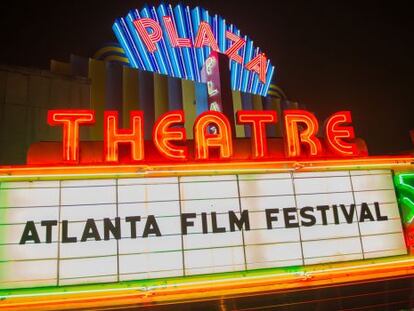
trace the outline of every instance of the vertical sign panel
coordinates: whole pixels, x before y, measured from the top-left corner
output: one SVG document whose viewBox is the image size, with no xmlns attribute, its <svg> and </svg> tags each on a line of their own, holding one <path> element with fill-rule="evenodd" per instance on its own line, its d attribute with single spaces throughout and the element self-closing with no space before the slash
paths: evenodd
<svg viewBox="0 0 414 311">
<path fill-rule="evenodd" d="M 183 274 L 182 255 L 182 243 L 180 231 L 180 215 L 178 180 L 174 177 L 171 178 L 159 178 L 129 179 L 119 180 L 118 189 L 118 202 L 119 216 L 123 222 L 130 219 L 124 227 L 119 245 L 119 255 L 120 280 L 146 279 L 150 278 L 179 276 Z M 154 225 L 153 218 L 156 222 L 161 236 L 153 233 Z"/>
<path fill-rule="evenodd" d="M 117 241 L 114 239 L 105 240 L 103 235 L 104 227 L 103 223 L 105 218 L 113 221 L 117 216 L 116 193 L 116 180 L 113 179 L 109 180 L 61 181 L 61 203 L 60 220 L 67 221 L 67 231 L 63 222 L 61 226 L 61 241 L 59 251 L 59 285 L 76 284 L 86 282 L 112 282 L 117 281 Z"/>
<path fill-rule="evenodd" d="M 296 206 L 292 182 L 290 174 L 261 174 L 259 175 L 240 175 L 240 181 L 239 179 L 241 204 L 242 209 L 248 210 L 250 215 L 252 226 L 250 231 L 245 232 L 245 239 L 246 259 L 247 269 L 266 268 L 278 266 L 293 266 L 302 264 L 302 255 L 301 250 L 299 228 L 285 228 L 283 221 L 283 209 L 288 208 L 296 210 Z M 268 220 L 266 215 L 269 215 Z"/>
<path fill-rule="evenodd" d="M 222 176 L 180 177 L 180 188 L 182 211 L 185 215 L 195 214 L 194 218 L 189 219 L 194 222 L 194 226 L 189 227 L 187 235 L 183 235 L 185 274 L 187 275 L 244 270 L 244 258 L 242 233 L 238 231 L 231 232 L 229 221 L 229 212 L 233 212 L 238 217 L 240 217 L 240 209 L 238 197 L 238 193 L 237 180 L 235 175 Z M 205 219 L 205 229 L 203 234 L 203 216 Z"/>
<path fill-rule="evenodd" d="M 398 255 L 405 254 L 406 248 L 404 238 L 402 234 L 402 225 L 400 217 L 391 173 L 386 170 L 376 170 L 374 171 L 355 171 L 350 173 L 355 197 L 355 201 L 360 212 L 361 207 L 359 203 L 366 202 L 370 202 L 369 207 L 369 211 L 364 212 L 367 216 L 365 221 L 360 223 L 361 236 L 364 253 L 364 258 L 371 258 Z M 380 222 L 374 221 L 379 210 L 382 216 L 388 218 L 388 221 Z M 371 202 L 378 202 L 377 207 Z"/>
<path fill-rule="evenodd" d="M 58 251 L 57 228 L 53 228 L 51 243 L 45 243 L 46 228 L 40 225 L 41 221 L 49 219 L 58 219 L 59 209 L 59 181 L 41 181 L 37 182 L 6 182 L 0 184 L 0 288 L 14 288 L 32 286 L 57 286 L 58 270 Z M 25 224 L 28 219 L 40 229 L 36 232 L 41 243 L 35 244 L 33 240 L 20 245 Z"/>
<path fill-rule="evenodd" d="M 344 172 L 321 173 L 317 172 L 313 173 L 298 173 L 294 174 L 294 181 L 297 204 L 300 211 L 308 206 L 317 211 L 315 214 L 316 221 L 315 225 L 307 227 L 302 225 L 300 228 L 304 255 L 305 264 L 313 264 L 332 261 L 340 261 L 362 259 L 362 250 L 356 211 L 352 214 L 350 224 L 343 217 L 342 207 L 346 212 L 350 212 L 351 206 L 354 203 L 349 172 L 343 171 Z M 338 212 L 338 216 L 335 220 L 334 210 L 332 205 L 337 205 Z"/>
</svg>

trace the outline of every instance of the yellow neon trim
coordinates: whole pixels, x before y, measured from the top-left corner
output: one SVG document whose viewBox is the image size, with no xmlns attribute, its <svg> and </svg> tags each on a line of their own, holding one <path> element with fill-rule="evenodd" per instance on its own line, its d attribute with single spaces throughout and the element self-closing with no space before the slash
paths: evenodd
<svg viewBox="0 0 414 311">
<path fill-rule="evenodd" d="M 78 308 L 89 308 L 109 306 L 147 305 L 164 304 L 179 302 L 185 302 L 214 299 L 218 297 L 237 297 L 265 292 L 276 292 L 288 289 L 303 289 L 318 286 L 331 286 L 379 279 L 414 276 L 414 258 L 410 256 L 400 256 L 389 259 L 377 259 L 353 262 L 327 264 L 305 267 L 303 271 L 246 277 L 237 277 L 219 280 L 206 280 L 190 282 L 176 283 L 172 285 L 157 285 L 150 288 L 143 286 L 76 291 L 46 294 L 28 294 L 7 296 L 0 306 L 0 310 L 5 309 L 51 308 L 55 309 Z"/>
<path fill-rule="evenodd" d="M 128 58 L 116 55 L 111 55 L 106 57 L 102 60 L 107 61 L 118 61 L 120 62 L 129 64 L 129 62 Z"/>
<path fill-rule="evenodd" d="M 34 180 L 57 178 L 59 179 L 78 178 L 105 178 L 121 176 L 128 177 L 146 177 L 177 176 L 210 174 L 249 173 L 290 172 L 328 171 L 337 170 L 389 169 L 414 169 L 414 157 L 410 156 L 402 157 L 373 157 L 358 159 L 351 159 L 300 161 L 255 161 L 203 163 L 191 163 L 185 164 L 181 163 L 163 164 L 133 165 L 107 165 L 63 166 L 28 166 L 0 167 L 0 181 L 29 179 Z"/>
<path fill-rule="evenodd" d="M 108 46 L 100 49 L 94 54 L 93 58 L 98 58 L 102 55 L 107 52 L 116 52 L 124 54 L 125 52 L 123 48 L 115 46 Z"/>
</svg>

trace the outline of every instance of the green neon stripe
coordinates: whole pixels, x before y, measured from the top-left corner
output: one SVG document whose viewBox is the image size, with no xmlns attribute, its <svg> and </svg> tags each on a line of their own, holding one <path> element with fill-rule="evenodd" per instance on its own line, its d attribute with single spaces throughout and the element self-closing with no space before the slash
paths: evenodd
<svg viewBox="0 0 414 311">
<path fill-rule="evenodd" d="M 402 173 L 398 174 L 394 177 L 394 183 L 397 191 L 398 197 L 398 201 L 400 205 L 402 212 L 402 216 L 404 224 L 409 224 L 413 222 L 414 218 L 414 172 L 410 172 L 406 173 Z"/>
<path fill-rule="evenodd" d="M 172 287 L 179 284 L 188 284 L 196 282 L 216 281 L 239 278 L 249 278 L 265 276 L 276 276 L 286 274 L 301 274 L 309 270 L 309 267 L 297 266 L 291 267 L 273 268 L 221 273 L 210 274 L 156 279 L 151 279 L 132 281 L 124 281 L 116 283 L 89 284 L 85 285 L 78 285 L 39 287 L 34 288 L 6 289 L 0 290 L 0 299 L 4 299 L 19 296 L 29 296 L 77 293 L 92 291 L 110 291 L 134 289 L 142 291 L 147 291 L 156 288 L 160 288 Z"/>
<path fill-rule="evenodd" d="M 7 196 L 4 191 L 1 191 L 2 187 L 2 184 L 0 180 L 0 206 L 8 206 L 9 204 Z M 9 218 L 8 213 L 9 209 L 3 209 L 5 210 L 0 210 L 0 223 L 8 223 L 7 218 Z M 0 234 L 0 245 L 4 245 L 7 238 L 4 234 Z M 0 248 L 0 261 L 1 260 L 6 257 L 4 252 L 5 252 L 4 248 L 2 248 Z M 0 269 L 0 280 L 1 280 L 5 278 L 5 274 L 6 272 L 2 269 Z M 1 251 L 1 249 L 3 249 L 3 251 Z"/>
<path fill-rule="evenodd" d="M 410 198 L 405 197 L 401 199 L 401 201 L 402 209 L 404 217 L 404 221 L 407 223 L 412 223 L 414 219 L 414 202 L 409 199 Z"/>
<path fill-rule="evenodd" d="M 135 290 L 140 292 L 144 292 L 161 288 L 170 288 L 181 285 L 189 285 L 197 283 L 232 280 L 243 279 L 247 282 L 252 279 L 261 277 L 274 278 L 288 274 L 297 276 L 306 279 L 307 273 L 313 274 L 313 272 L 324 271 L 334 268 L 352 269 L 353 266 L 387 263 L 400 260 L 405 260 L 411 256 L 392 256 L 394 257 L 379 258 L 368 260 L 357 260 L 344 263 L 331 263 L 308 266 L 300 266 L 276 268 L 271 268 L 232 272 L 210 274 L 180 277 L 132 281 L 125 281 L 117 283 L 109 283 L 82 285 L 77 285 L 29 288 L 0 290 L 0 299 L 37 296 L 43 296 L 65 294 L 77 294 L 91 292 L 113 292 L 125 290 Z"/>
</svg>

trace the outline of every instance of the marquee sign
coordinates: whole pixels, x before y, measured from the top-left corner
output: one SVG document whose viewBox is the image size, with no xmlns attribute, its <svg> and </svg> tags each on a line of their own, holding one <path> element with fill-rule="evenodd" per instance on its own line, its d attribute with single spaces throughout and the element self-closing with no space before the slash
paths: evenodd
<svg viewBox="0 0 414 311">
<path fill-rule="evenodd" d="M 8 208 L 1 208 L 0 263 L 0 288 L 48 286 L 161 278 L 289 266 L 303 266 L 331 262 L 368 259 L 406 254 L 407 252 L 390 170 L 344 171 L 297 173 L 251 174 L 149 178 L 130 178 L 5 182 L 1 183 L 0 194 L 2 205 Z"/>
<path fill-rule="evenodd" d="M 51 177 L 43 181 L 6 181 L 0 183 L 1 212 L 0 225 L 0 288 L 32 287 L 164 278 L 278 267 L 303 266 L 333 262 L 369 259 L 408 254 L 391 170 L 341 170 L 328 172 L 241 173 L 225 174 L 166 174 L 162 177 L 84 179 Z M 171 111 L 160 117 L 153 127 L 153 144 L 160 155 L 169 161 L 179 161 L 185 166 L 190 161 L 234 161 L 232 127 L 224 114 L 210 110 L 199 115 L 194 124 L 194 150 L 190 154 L 183 125 L 184 111 Z M 119 129 L 116 111 L 105 111 L 104 120 L 103 163 L 118 166 L 120 146 L 128 147 L 132 163 L 151 163 L 145 156 L 143 134 L 143 112 L 132 110 L 129 129 Z M 285 110 L 283 115 L 286 158 L 323 156 L 321 137 L 317 137 L 319 125 L 313 114 L 302 110 Z M 81 143 L 79 139 L 80 126 L 94 124 L 95 118 L 94 110 L 49 110 L 48 124 L 63 128 L 60 163 L 79 165 Z M 349 111 L 333 113 L 325 123 L 325 146 L 338 158 L 358 155 Z M 240 111 L 236 114 L 238 123 L 251 125 L 250 156 L 252 160 L 270 160 L 265 126 L 277 122 L 275 111 Z"/>
<path fill-rule="evenodd" d="M 48 125 L 60 127 L 63 133 L 62 142 L 44 142 L 33 144 L 28 153 L 28 165 L 19 167 L 0 167 L 0 295 L 7 307 L 48 306 L 61 303 L 76 302 L 75 309 L 92 303 L 100 305 L 133 303 L 125 297 L 140 297 L 134 303 L 186 301 L 188 295 L 195 298 L 220 297 L 236 292 L 259 293 L 269 286 L 298 287 L 407 275 L 414 269 L 413 250 L 413 174 L 392 171 L 397 167 L 412 168 L 412 157 L 364 157 L 353 131 L 350 112 L 338 112 L 329 117 L 320 132 L 318 121 L 312 113 L 302 110 L 285 110 L 282 116 L 285 138 L 284 142 L 266 136 L 266 126 L 278 121 L 274 111 L 236 111 L 236 123 L 251 126 L 250 138 L 233 139 L 234 126 L 222 112 L 210 111 L 200 114 L 194 122 L 194 141 L 186 141 L 183 111 L 171 111 L 161 116 L 154 125 L 152 141 L 144 141 L 142 111 L 131 111 L 129 128 L 119 128 L 117 111 L 105 111 L 103 124 L 104 142 L 84 142 L 79 139 L 82 126 L 95 124 L 94 110 L 49 110 Z"/>
<path fill-rule="evenodd" d="M 225 19 L 217 15 L 211 15 L 207 10 L 197 7 L 191 9 L 180 4 L 175 6 L 161 4 L 157 7 L 147 6 L 140 10 L 131 10 L 126 17 L 116 19 L 113 30 L 127 56 L 132 67 L 175 77 L 202 82 L 201 70 L 211 51 L 222 52 L 230 58 L 231 89 L 266 96 L 275 69 L 260 48 L 254 46 L 253 41 L 232 24 L 228 24 Z"/>
<path fill-rule="evenodd" d="M 104 307 L 116 303 L 133 305 L 215 298 L 238 294 L 256 294 L 269 290 L 327 285 L 414 275 L 414 177 L 412 156 L 369 157 L 364 142 L 356 137 L 350 111 L 336 111 L 323 122 L 307 110 L 285 109 L 278 115 L 274 106 L 268 105 L 265 110 L 239 110 L 244 105 L 230 105 L 233 95 L 228 84 L 231 78 L 231 89 L 266 96 L 274 70 L 266 55 L 233 25 L 203 9 L 162 4 L 128 12 L 127 17 L 116 19 L 113 29 L 132 67 L 184 79 L 203 82 L 209 110 L 188 116 L 181 109 L 165 112 L 154 122 L 155 111 L 140 101 L 142 111 L 125 108 L 123 116 L 129 112 L 129 125 L 122 128 L 118 111 L 79 109 L 48 110 L 47 123 L 63 134 L 61 141 L 38 142 L 29 147 L 26 165 L 0 167 L 0 308 L 52 309 L 56 306 L 79 309 Z M 82 141 L 81 131 L 98 123 L 102 131 L 103 141 Z M 268 127 L 281 123 L 283 137 L 273 137 Z M 236 135 L 235 125 L 244 127 L 246 135 Z M 220 75 L 229 65 L 230 75 Z"/>
<path fill-rule="evenodd" d="M 184 111 L 171 111 L 161 116 L 155 123 L 153 129 L 153 143 L 158 153 L 165 159 L 174 161 L 205 160 L 231 160 L 237 158 L 233 146 L 233 127 L 225 115 L 217 111 L 208 111 L 201 114 L 196 118 L 194 125 L 194 149 L 190 158 L 185 129 L 182 126 L 184 122 Z M 330 153 L 342 157 L 357 156 L 359 152 L 357 145 L 353 140 L 355 138 L 353 127 L 349 125 L 352 121 L 350 111 L 342 111 L 335 113 L 328 118 L 324 129 L 326 137 L 324 141 L 325 146 L 328 150 L 323 149 L 321 139 L 317 137 L 319 129 L 318 121 L 312 113 L 302 110 L 284 110 L 283 117 L 285 132 L 285 157 L 290 158 L 323 156 Z M 130 129 L 122 129 L 118 127 L 118 113 L 114 111 L 106 111 L 104 117 L 104 131 L 103 162 L 115 163 L 119 162 L 119 151 L 120 145 L 127 145 L 130 149 L 130 155 L 129 162 L 142 162 L 150 159 L 152 155 L 145 156 L 143 121 L 144 116 L 142 111 L 131 111 L 130 116 Z M 95 121 L 95 112 L 91 110 L 50 110 L 48 114 L 48 123 L 53 126 L 61 126 L 63 130 L 63 149 L 62 158 L 63 162 L 75 164 L 79 163 L 79 128 L 83 125 L 93 125 Z M 278 122 L 276 112 L 268 110 L 258 111 L 247 111 L 239 110 L 237 114 L 237 123 L 250 126 L 252 130 L 250 158 L 256 160 L 272 158 L 268 150 L 268 139 L 266 135 L 266 126 Z"/>
</svg>

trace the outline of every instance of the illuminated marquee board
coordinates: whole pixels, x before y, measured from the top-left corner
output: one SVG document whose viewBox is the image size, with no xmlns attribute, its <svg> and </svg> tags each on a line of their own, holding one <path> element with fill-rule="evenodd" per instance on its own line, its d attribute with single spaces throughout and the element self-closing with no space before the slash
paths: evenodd
<svg viewBox="0 0 414 311">
<path fill-rule="evenodd" d="M 274 68 L 266 56 L 259 48 L 254 46 L 253 42 L 249 37 L 242 35 L 239 29 L 233 25 L 227 23 L 225 19 L 217 15 L 210 15 L 207 10 L 197 7 L 191 9 L 187 6 L 180 5 L 174 6 L 161 4 L 157 7 L 147 6 L 140 10 L 131 10 L 128 15 L 115 21 L 113 28 L 115 34 L 119 42 L 125 51 L 131 66 L 139 69 L 195 81 L 202 82 L 202 78 L 200 72 L 211 51 L 217 51 L 225 54 L 230 58 L 231 89 L 266 96 L 274 72 Z"/>
<path fill-rule="evenodd" d="M 88 180 L 63 180 L 1 183 L 0 194 L 2 205 L 8 207 L 1 209 L 1 235 L 0 288 L 47 286 L 160 278 L 288 266 L 303 266 L 321 263 L 366 259 L 407 254 L 391 173 L 387 170 L 372 171 L 347 171 L 206 176 Z"/>
<path fill-rule="evenodd" d="M 282 117 L 285 136 L 282 146 L 266 136 L 266 126 L 279 122 L 274 111 L 236 111 L 236 123 L 251 126 L 252 138 L 239 139 L 232 138 L 233 128 L 225 114 L 210 110 L 199 115 L 194 122 L 194 141 L 187 141 L 183 111 L 171 111 L 159 117 L 153 128 L 153 141 L 144 141 L 143 111 L 130 111 L 130 128 L 119 128 L 117 111 L 105 111 L 103 123 L 104 142 L 81 142 L 79 137 L 80 127 L 95 124 L 95 110 L 49 110 L 48 125 L 62 127 L 62 142 L 41 143 L 28 153 L 28 167 L 0 168 L 0 290 L 12 289 L 114 282 L 160 280 L 206 275 L 212 278 L 219 273 L 246 273 L 263 269 L 302 268 L 357 260 L 367 265 L 381 258 L 407 255 L 412 246 L 412 174 L 397 174 L 394 181 L 392 169 L 374 169 L 375 162 L 387 163 L 386 159 L 361 156 L 361 145 L 355 140 L 350 111 L 342 111 L 332 114 L 324 124 L 325 138 L 319 137 L 319 122 L 312 113 L 302 110 L 284 110 Z M 395 165 L 412 163 L 412 157 L 391 159 Z M 36 152 L 44 162 L 36 162 Z M 401 217 L 398 202 L 404 207 Z M 399 195 L 397 200 L 394 182 Z"/>
<path fill-rule="evenodd" d="M 369 157 L 364 140 L 356 139 L 350 111 L 336 111 L 322 123 L 313 113 L 303 110 L 284 109 L 279 116 L 275 110 L 232 110 L 229 81 L 233 90 L 266 96 L 275 69 L 263 52 L 253 45 L 253 41 L 224 19 L 203 9 L 161 4 L 157 7 L 145 7 L 115 21 L 113 29 L 133 68 L 206 83 L 209 109 L 195 116 L 192 133 L 183 110 L 164 112 L 149 128 L 144 111 L 129 110 L 129 126 L 122 129 L 118 111 L 75 109 L 48 110 L 47 123 L 62 132 L 62 142 L 41 142 L 31 145 L 27 155 L 27 166 L 0 167 L 0 298 L 4 308 L 37 309 L 104 307 L 111 305 L 171 303 L 286 289 L 328 285 L 414 275 L 414 160 L 412 156 Z M 80 141 L 81 128 L 101 124 L 104 141 Z M 283 129 L 283 137 L 267 137 L 267 128 L 279 123 Z M 235 125 L 246 127 L 252 135 L 243 139 L 236 136 Z M 219 76 L 229 66 L 230 75 Z"/>
</svg>

